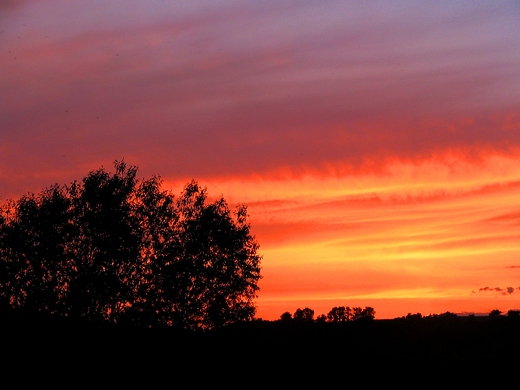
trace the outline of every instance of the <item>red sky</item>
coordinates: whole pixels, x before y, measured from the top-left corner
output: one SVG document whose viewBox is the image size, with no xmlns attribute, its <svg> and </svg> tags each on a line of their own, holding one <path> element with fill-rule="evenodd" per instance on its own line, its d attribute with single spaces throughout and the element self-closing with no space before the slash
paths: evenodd
<svg viewBox="0 0 520 390">
<path fill-rule="evenodd" d="M 247 203 L 253 231 L 261 246 L 263 277 L 257 302 L 259 318 L 276 319 L 284 312 L 310 306 L 318 315 L 337 305 L 374 306 L 377 318 L 392 318 L 410 313 L 485 312 L 520 308 L 520 57 L 520 3 L 513 1 L 446 2 L 358 1 L 203 1 L 177 2 L 124 0 L 76 2 L 61 0 L 0 1 L 0 202 L 57 183 L 67 183 L 119 158 L 140 167 L 140 176 L 160 175 L 175 194 L 192 178 L 232 203 Z"/>
</svg>

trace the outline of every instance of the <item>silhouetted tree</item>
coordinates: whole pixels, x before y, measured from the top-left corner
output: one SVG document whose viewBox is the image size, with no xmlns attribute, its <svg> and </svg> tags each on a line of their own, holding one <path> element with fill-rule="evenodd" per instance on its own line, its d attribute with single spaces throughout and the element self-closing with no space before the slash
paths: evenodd
<svg viewBox="0 0 520 390">
<path fill-rule="evenodd" d="M 500 310 L 496 309 L 492 310 L 489 314 L 489 316 L 500 316 L 502 312 Z"/>
<path fill-rule="evenodd" d="M 137 167 L 127 168 L 124 162 L 115 163 L 116 173 L 111 175 L 103 169 L 91 172 L 83 181 L 81 185 L 73 184 L 69 192 L 72 202 L 74 223 L 77 228 L 76 235 L 69 238 L 74 250 L 74 257 L 71 262 L 68 290 L 64 297 L 67 312 L 95 319 L 117 322 L 124 314 L 125 309 L 133 302 L 135 295 L 130 280 L 139 260 L 141 252 L 141 239 L 143 231 L 140 227 L 140 216 L 134 209 L 134 198 L 137 185 L 136 175 Z"/>
<path fill-rule="evenodd" d="M 52 313 L 61 311 L 63 307 L 62 297 L 68 285 L 67 264 L 74 260 L 75 252 L 72 237 L 76 236 L 78 231 L 72 220 L 71 200 L 66 194 L 64 189 L 54 185 L 37 196 L 31 194 L 25 195 L 16 202 L 12 200 L 1 206 L 0 214 L 0 296 L 13 306 L 47 311 Z"/>
<path fill-rule="evenodd" d="M 280 316 L 280 320 L 283 322 L 287 322 L 292 320 L 292 314 L 289 312 L 285 312 Z"/>
<path fill-rule="evenodd" d="M 334 307 L 328 312 L 327 317 L 328 322 L 346 322 L 351 320 L 352 318 L 352 311 L 350 307 L 347 307 L 342 306 L 338 307 Z"/>
<path fill-rule="evenodd" d="M 515 317 L 520 316 L 520 310 L 509 310 L 507 313 L 507 315 L 511 317 L 513 316 Z"/>
<path fill-rule="evenodd" d="M 366 307 L 363 309 L 359 307 L 356 307 L 352 309 L 352 317 L 351 317 L 353 321 L 360 320 L 370 320 L 374 319 L 375 315 L 375 310 L 371 307 Z"/>
<path fill-rule="evenodd" d="M 326 314 L 322 314 L 318 316 L 315 321 L 318 323 L 323 323 L 327 322 L 327 316 L 324 315 Z"/>
<path fill-rule="evenodd" d="M 302 309 L 298 308 L 295 312 L 293 316 L 294 321 L 305 322 L 312 322 L 313 320 L 314 314 L 314 310 L 307 308 Z"/>
<path fill-rule="evenodd" d="M 437 317 L 445 318 L 456 318 L 458 317 L 457 314 L 448 311 L 440 314 L 431 314 L 426 317 L 430 318 L 439 318 Z"/>
<path fill-rule="evenodd" d="M 13 307 L 23 307 L 58 314 L 119 323 L 123 322 L 146 326 L 179 325 L 189 328 L 208 329 L 253 318 L 255 310 L 253 300 L 257 295 L 261 256 L 257 254 L 258 244 L 250 232 L 246 206 L 239 206 L 233 214 L 222 197 L 209 204 L 206 192 L 194 181 L 188 184 L 178 198 L 161 189 L 162 182 L 158 176 L 143 181 L 136 178 L 137 168 L 115 161 L 116 174 L 110 174 L 102 168 L 92 172 L 80 182 L 74 182 L 67 186 L 55 185 L 37 195 L 29 194 L 0 206 L 0 298 Z"/>
<path fill-rule="evenodd" d="M 357 320 L 361 318 L 362 318 L 362 313 L 363 309 L 360 307 L 354 307 L 352 310 L 352 320 Z"/>
</svg>

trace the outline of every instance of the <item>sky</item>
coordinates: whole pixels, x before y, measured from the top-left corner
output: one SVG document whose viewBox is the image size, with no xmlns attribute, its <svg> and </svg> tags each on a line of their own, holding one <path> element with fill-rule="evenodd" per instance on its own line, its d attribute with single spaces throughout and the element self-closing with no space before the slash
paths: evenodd
<svg viewBox="0 0 520 390">
<path fill-rule="evenodd" d="M 112 0 L 0 0 L 0 202 L 85 177 L 91 171 L 121 159 L 139 167 L 139 177 L 162 176 L 166 188 L 177 194 L 193 178 L 215 196 L 223 195 L 230 205 L 247 204 L 251 226 L 263 256 L 256 317 L 274 321 L 284 312 L 309 307 L 319 316 L 335 306 L 374 307 L 376 318 L 393 318 L 411 313 L 486 313 L 494 310 L 520 309 L 520 21 L 520 1 L 438 1 L 220 0 L 210 1 Z"/>
</svg>

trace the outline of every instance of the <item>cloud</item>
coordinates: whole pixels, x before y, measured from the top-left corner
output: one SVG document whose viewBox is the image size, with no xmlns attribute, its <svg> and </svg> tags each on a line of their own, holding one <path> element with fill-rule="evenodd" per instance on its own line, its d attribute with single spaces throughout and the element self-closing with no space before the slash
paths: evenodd
<svg viewBox="0 0 520 390">
<path fill-rule="evenodd" d="M 2 0 L 0 3 L 0 11 L 2 12 L 11 11 L 28 3 L 28 0 Z"/>
<path fill-rule="evenodd" d="M 515 290 L 516 289 L 512 287 L 500 288 L 502 287 L 496 287 L 492 288 L 488 287 L 482 287 L 484 288 L 479 288 L 478 292 L 498 292 L 502 294 L 500 295 L 508 295 L 513 294 Z M 476 293 L 473 289 L 472 294 L 476 294 Z M 520 287 L 515 288 L 518 290 L 520 290 Z"/>
<path fill-rule="evenodd" d="M 146 14 L 138 18 L 129 10 L 108 24 L 101 10 L 76 4 L 65 7 L 41 6 L 48 17 L 37 15 L 34 21 L 28 20 L 34 35 L 5 42 L 6 48 L 14 52 L 0 64 L 0 73 L 6 75 L 2 93 L 12 98 L 0 105 L 3 130 L 0 143 L 12 142 L 17 150 L 2 159 L 1 164 L 22 171 L 57 167 L 63 164 L 56 151 L 67 148 L 68 154 L 81 157 L 70 162 L 77 165 L 80 159 L 114 158 L 125 152 L 157 168 L 168 165 L 191 177 L 257 173 L 268 174 L 282 168 L 297 174 L 310 169 L 321 172 L 331 166 L 354 170 L 366 168 L 377 170 L 394 160 L 414 162 L 454 154 L 464 159 L 476 159 L 490 153 L 515 153 L 520 147 L 520 122 L 516 91 L 518 86 L 515 30 L 508 13 L 480 6 L 471 9 L 428 7 L 427 12 L 416 6 L 408 7 L 380 4 L 384 12 L 333 2 L 317 6 L 311 1 L 279 7 L 267 2 L 257 6 L 240 5 L 224 1 L 209 11 L 196 6 L 182 12 L 172 6 L 157 11 L 158 4 L 139 11 Z M 505 31 L 488 27 L 501 21 L 511 29 Z M 32 155 L 32 161 L 21 162 L 17 155 Z M 52 20 L 57 11 L 61 23 Z M 41 38 L 51 30 L 51 38 Z M 120 12 L 106 12 L 112 17 Z"/>
</svg>

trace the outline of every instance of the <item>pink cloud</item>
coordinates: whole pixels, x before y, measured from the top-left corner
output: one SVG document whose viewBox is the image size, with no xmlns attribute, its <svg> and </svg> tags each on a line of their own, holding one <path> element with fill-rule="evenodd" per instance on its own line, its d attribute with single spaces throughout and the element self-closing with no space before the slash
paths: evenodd
<svg viewBox="0 0 520 390">
<path fill-rule="evenodd" d="M 58 172 L 65 165 L 82 170 L 88 160 L 92 168 L 100 161 L 107 163 L 122 156 L 163 175 L 194 177 L 270 174 L 283 168 L 296 175 L 309 170 L 320 172 L 332 166 L 348 170 L 379 169 L 389 161 L 416 161 L 456 153 L 465 159 L 493 153 L 516 153 L 520 140 L 517 89 L 517 54 L 515 40 L 514 11 L 483 5 L 468 9 L 424 5 L 427 9 L 384 3 L 376 8 L 333 3 L 317 6 L 310 2 L 282 6 L 237 4 L 223 1 L 207 9 L 197 2 L 179 9 L 158 3 L 136 9 L 113 2 L 105 9 L 77 4 L 71 7 L 59 7 L 28 1 L 24 16 L 13 11 L 0 38 L 6 51 L 0 69 L 4 77 L 0 109 L 1 125 L 0 142 L 11 145 L 0 162 L 18 177 L 35 170 Z M 8 184 L 15 192 L 28 185 L 24 180 Z M 495 24 L 509 27 L 494 30 Z"/>
</svg>

